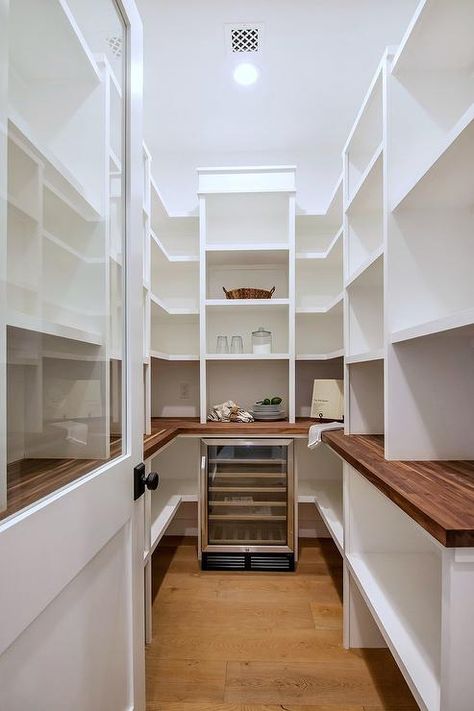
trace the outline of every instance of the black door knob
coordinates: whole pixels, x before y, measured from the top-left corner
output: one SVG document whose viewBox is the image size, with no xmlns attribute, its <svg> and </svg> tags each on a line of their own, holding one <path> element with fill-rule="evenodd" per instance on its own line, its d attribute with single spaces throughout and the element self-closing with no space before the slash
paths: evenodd
<svg viewBox="0 0 474 711">
<path fill-rule="evenodd" d="M 151 472 L 147 475 L 143 475 L 143 480 L 146 487 L 150 490 L 155 490 L 158 488 L 159 482 L 159 474 L 156 472 Z"/>
</svg>

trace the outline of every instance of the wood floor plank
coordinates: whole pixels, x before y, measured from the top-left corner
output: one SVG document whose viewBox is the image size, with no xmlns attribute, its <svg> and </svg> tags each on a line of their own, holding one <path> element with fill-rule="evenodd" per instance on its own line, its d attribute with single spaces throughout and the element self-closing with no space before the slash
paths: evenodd
<svg viewBox="0 0 474 711">
<path fill-rule="evenodd" d="M 202 629 L 204 633 L 212 633 L 214 630 L 223 634 L 232 631 L 253 631 L 258 630 L 271 632 L 276 626 L 281 630 L 309 630 L 313 628 L 314 623 L 309 600 L 306 604 L 286 598 L 282 601 L 274 602 L 270 600 L 266 602 L 253 600 L 249 595 L 245 602 L 236 603 L 232 600 L 208 600 L 204 612 L 202 602 L 190 598 L 185 606 L 176 606 L 173 602 L 157 605 L 154 610 L 154 619 L 163 632 L 175 629 L 178 624 L 185 626 L 188 630 L 197 629 Z"/>
<path fill-rule="evenodd" d="M 303 662 L 228 662 L 224 701 L 232 703 L 268 703 L 285 704 L 289 703 L 310 704 L 321 703 L 329 705 L 333 704 L 360 704 L 383 705 L 387 700 L 391 703 L 410 703 L 410 694 L 405 685 L 400 683 L 400 679 L 391 665 L 378 664 L 377 672 L 384 685 L 383 697 L 378 687 L 374 685 L 370 670 L 362 658 L 349 654 L 339 661 Z"/>
<path fill-rule="evenodd" d="M 148 707 L 148 711 L 364 711 L 363 706 L 345 705 L 333 705 L 329 706 L 313 705 L 304 705 L 304 706 L 292 704 L 287 705 L 263 704 L 251 704 L 201 703 L 174 703 L 160 702 Z M 380 708 L 369 711 L 384 711 Z"/>
<path fill-rule="evenodd" d="M 275 630 L 266 633 L 237 630 L 224 634 L 217 632 L 207 634 L 205 630 L 191 632 L 180 627 L 178 630 L 161 630 L 157 636 L 159 643 L 154 644 L 153 655 L 163 658 L 172 658 L 190 656 L 204 660 L 218 660 L 222 658 L 243 661 L 250 659 L 264 661 L 274 660 L 279 661 L 287 659 L 303 661 L 323 659 L 337 661 L 341 656 L 341 633 L 337 630 L 299 630 L 292 632 L 282 632 Z"/>
<path fill-rule="evenodd" d="M 417 708 L 395 663 L 388 650 L 345 650 L 342 646 L 342 568 L 339 554 L 332 541 L 304 541 L 301 550 L 301 561 L 296 574 L 201 572 L 197 560 L 195 539 L 165 538 L 153 558 L 154 590 L 154 639 L 147 649 L 147 711 L 299 711 L 413 711 Z"/>
<path fill-rule="evenodd" d="M 342 632 L 343 620 L 343 616 L 341 606 L 339 602 L 333 603 L 329 603 L 311 602 L 310 606 L 313 616 L 314 625 L 316 630 L 337 630 Z"/>
<path fill-rule="evenodd" d="M 158 699 L 162 702 L 175 702 L 180 703 L 191 699 L 195 702 L 223 702 L 226 671 L 226 660 L 217 661 L 189 659 L 161 659 L 148 655 L 147 660 L 146 674 L 147 686 L 147 699 L 150 704 L 156 703 Z"/>
</svg>

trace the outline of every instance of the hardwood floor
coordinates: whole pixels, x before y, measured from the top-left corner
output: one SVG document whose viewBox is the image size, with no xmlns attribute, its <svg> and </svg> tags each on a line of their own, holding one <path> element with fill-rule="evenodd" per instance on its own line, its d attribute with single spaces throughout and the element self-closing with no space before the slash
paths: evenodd
<svg viewBox="0 0 474 711">
<path fill-rule="evenodd" d="M 331 540 L 307 540 L 302 542 L 298 570 L 294 574 L 201 572 L 197 563 L 195 539 L 165 538 L 153 558 L 154 601 L 153 612 L 154 638 L 146 653 L 147 673 L 147 711 L 416 711 L 417 706 L 388 650 L 345 650 L 342 646 L 342 574 L 341 559 Z"/>
</svg>

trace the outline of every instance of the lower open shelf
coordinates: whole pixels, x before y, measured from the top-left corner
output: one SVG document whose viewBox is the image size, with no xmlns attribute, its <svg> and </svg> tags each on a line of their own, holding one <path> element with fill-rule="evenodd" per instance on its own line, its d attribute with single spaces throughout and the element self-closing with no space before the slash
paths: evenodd
<svg viewBox="0 0 474 711">
<path fill-rule="evenodd" d="M 198 496 L 197 479 L 172 479 L 161 481 L 158 489 L 151 495 L 151 533 L 150 550 L 147 557 L 152 554 L 162 537 L 182 502 L 198 502 Z"/>
<path fill-rule="evenodd" d="M 426 553 L 382 553 L 349 554 L 346 558 L 349 570 L 379 627 L 385 639 L 413 690 L 429 710 L 440 708 L 440 661 L 441 639 L 441 564 L 438 555 Z"/>
<path fill-rule="evenodd" d="M 300 481 L 298 485 L 298 503 L 314 503 L 339 550 L 343 555 L 344 538 L 343 521 L 343 500 L 342 481 L 332 480 L 327 481 L 314 479 L 309 481 L 307 480 Z"/>
</svg>

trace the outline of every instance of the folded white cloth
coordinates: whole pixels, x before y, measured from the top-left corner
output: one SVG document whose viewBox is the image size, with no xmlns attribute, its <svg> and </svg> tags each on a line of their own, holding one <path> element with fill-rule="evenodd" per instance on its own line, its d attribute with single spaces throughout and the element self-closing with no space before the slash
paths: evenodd
<svg viewBox="0 0 474 711">
<path fill-rule="evenodd" d="M 339 422 L 334 421 L 334 422 L 325 423 L 321 424 L 315 424 L 310 427 L 308 435 L 308 448 L 312 449 L 316 447 L 320 444 L 321 440 L 321 433 L 324 431 L 340 429 L 344 429 L 344 424 Z"/>
<path fill-rule="evenodd" d="M 208 415 L 208 420 L 212 421 L 227 422 L 253 422 L 254 420 L 253 416 L 248 412 L 243 409 L 233 401 L 229 400 L 229 401 L 214 406 Z"/>
</svg>

